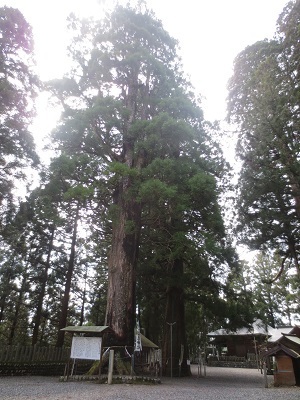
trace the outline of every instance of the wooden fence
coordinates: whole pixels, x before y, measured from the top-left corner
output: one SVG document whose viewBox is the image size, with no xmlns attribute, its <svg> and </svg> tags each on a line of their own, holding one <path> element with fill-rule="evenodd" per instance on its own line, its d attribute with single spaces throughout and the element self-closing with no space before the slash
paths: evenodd
<svg viewBox="0 0 300 400">
<path fill-rule="evenodd" d="M 207 360 L 207 364 L 210 366 L 227 367 L 250 368 L 258 368 L 259 363 L 257 360 L 255 355 L 248 355 L 248 357 L 226 356 L 209 356 Z"/>
<path fill-rule="evenodd" d="M 48 346 L 46 347 L 37 345 L 31 346 L 12 345 L 10 346 L 0 346 L 0 363 L 23 363 L 46 362 L 66 362 L 69 358 L 70 352 L 70 348 L 60 348 L 53 346 Z"/>
</svg>

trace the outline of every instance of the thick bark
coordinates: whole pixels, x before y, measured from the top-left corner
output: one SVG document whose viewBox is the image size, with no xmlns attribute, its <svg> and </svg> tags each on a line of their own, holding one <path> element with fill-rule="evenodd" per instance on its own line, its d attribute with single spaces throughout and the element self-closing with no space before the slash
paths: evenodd
<svg viewBox="0 0 300 400">
<path fill-rule="evenodd" d="M 133 201 L 127 202 L 121 200 L 117 217 L 113 227 L 112 245 L 108 261 L 108 288 L 106 318 L 106 325 L 110 326 L 114 331 L 115 335 L 114 339 L 116 344 L 125 345 L 133 345 L 134 336 L 135 314 L 135 304 L 136 266 L 138 253 L 140 230 L 140 206 Z"/>
<path fill-rule="evenodd" d="M 186 341 L 185 322 L 184 291 L 181 285 L 183 273 L 183 264 L 182 260 L 175 260 L 173 267 L 174 284 L 170 285 L 167 289 L 166 317 L 165 324 L 165 332 L 162 349 L 163 353 L 163 375 L 170 376 L 171 374 L 171 363 L 172 365 L 172 376 L 186 376 L 190 375 L 190 366 L 187 364 L 188 350 Z M 179 362 L 182 350 L 183 348 L 183 357 L 180 369 Z M 172 352 L 171 349 L 171 340 L 172 342 Z M 172 364 L 171 361 L 171 352 L 172 354 Z"/>
<path fill-rule="evenodd" d="M 80 206 L 78 201 L 77 205 L 72 237 L 71 248 L 67 271 L 65 284 L 64 293 L 62 301 L 62 307 L 59 321 L 57 341 L 56 344 L 57 347 L 62 347 L 64 343 L 65 332 L 60 329 L 66 327 L 68 312 L 70 294 L 72 278 L 75 265 L 76 244 L 77 238 L 77 229 L 79 217 L 79 210 Z"/>
<path fill-rule="evenodd" d="M 112 241 L 111 250 L 108 259 L 108 284 L 107 303 L 105 324 L 112 328 L 115 334 L 114 339 L 115 344 L 124 345 L 133 345 L 134 341 L 134 337 L 136 294 L 136 269 L 140 237 L 141 209 L 140 205 L 135 199 L 131 191 L 133 184 L 132 180 L 129 176 L 123 178 L 115 194 L 114 202 L 117 206 L 118 212 L 114 220 L 113 225 Z M 123 139 L 124 137 L 122 158 L 123 163 L 132 169 L 140 170 L 145 162 L 143 154 L 134 154 L 134 145 L 128 133 L 131 125 L 136 120 L 138 87 L 138 68 L 133 74 L 131 81 L 128 87 L 128 96 L 124 99 L 127 109 L 130 110 L 130 115 L 124 126 Z"/>
</svg>

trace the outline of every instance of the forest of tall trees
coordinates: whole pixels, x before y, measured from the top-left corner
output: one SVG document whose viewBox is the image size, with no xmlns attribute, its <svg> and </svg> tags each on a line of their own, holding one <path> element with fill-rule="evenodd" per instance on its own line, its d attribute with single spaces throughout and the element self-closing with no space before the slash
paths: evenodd
<svg viewBox="0 0 300 400">
<path fill-rule="evenodd" d="M 60 347 L 69 343 L 61 329 L 68 325 L 108 325 L 114 330 L 114 344 L 133 346 L 137 318 L 145 335 L 161 346 L 164 360 L 170 359 L 170 328 L 172 324 L 173 358 L 178 360 L 184 347 L 181 374 L 189 374 L 188 358 L 209 331 L 220 327 L 233 329 L 249 325 L 257 318 L 272 326 L 295 321 L 299 312 L 300 191 L 299 78 L 300 1 L 290 1 L 280 16 L 274 38 L 249 45 L 235 58 L 233 75 L 228 84 L 228 118 L 237 131 L 237 156 L 242 160 L 237 187 L 232 184 L 232 169 L 222 153 L 223 132 L 220 127 L 204 119 L 200 101 L 184 73 L 178 51 L 178 42 L 167 33 L 162 24 L 147 7 L 118 6 L 102 20 L 69 18 L 69 26 L 73 39 L 69 46 L 70 70 L 63 78 L 42 82 L 35 73 L 32 30 L 20 11 L 7 7 L 0 8 L 0 327 L 0 337 L 3 344 L 53 345 Z M 63 113 L 51 136 L 53 156 L 47 166 L 39 159 L 30 127 L 35 115 L 35 98 L 46 90 Z M 256 251 L 256 257 L 249 263 L 239 259 L 236 247 L 238 242 Z M 232 219 L 226 218 L 224 200 L 234 193 L 231 208 Z M 178 375 L 178 362 L 164 365 L 163 373 Z M 14 189 L 16 181 L 28 187 L 26 196 L 22 196 Z M 33 189 L 27 171 L 35 171 L 39 178 Z"/>
</svg>

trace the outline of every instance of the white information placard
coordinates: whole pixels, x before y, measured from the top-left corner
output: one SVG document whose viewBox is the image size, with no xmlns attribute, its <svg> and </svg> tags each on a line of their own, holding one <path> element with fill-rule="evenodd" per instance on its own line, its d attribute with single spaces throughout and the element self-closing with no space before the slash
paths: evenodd
<svg viewBox="0 0 300 400">
<path fill-rule="evenodd" d="M 102 340 L 102 338 L 98 337 L 76 337 L 74 336 L 72 340 L 71 353 L 71 358 L 77 359 L 81 359 L 98 360 L 100 359 Z"/>
</svg>

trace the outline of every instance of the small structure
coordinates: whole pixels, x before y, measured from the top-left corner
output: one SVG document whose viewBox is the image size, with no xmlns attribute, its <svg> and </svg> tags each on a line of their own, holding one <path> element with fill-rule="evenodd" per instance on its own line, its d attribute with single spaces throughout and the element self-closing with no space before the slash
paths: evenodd
<svg viewBox="0 0 300 400">
<path fill-rule="evenodd" d="M 283 332 L 279 339 L 275 341 L 269 341 L 267 351 L 263 354 L 263 358 L 267 360 L 267 364 L 274 364 L 274 386 L 280 386 L 285 385 L 289 386 L 300 385 L 300 326 L 296 326 L 287 334 Z"/>
<path fill-rule="evenodd" d="M 220 356 L 222 352 L 222 349 L 226 349 L 226 356 L 233 356 L 247 359 L 249 354 L 253 354 L 258 355 L 258 347 L 267 341 L 269 335 L 268 330 L 269 332 L 270 327 L 266 326 L 262 321 L 258 320 L 252 324 L 251 328 L 241 328 L 235 331 L 230 331 L 223 329 L 208 333 L 208 338 L 210 339 L 210 343 L 215 345 L 218 350 Z"/>
<path fill-rule="evenodd" d="M 159 374 L 161 363 L 161 352 L 158 346 L 151 341 L 142 334 L 140 332 L 141 342 L 141 352 L 134 352 L 134 366 L 135 372 L 145 374 L 155 375 L 157 377 Z"/>
<path fill-rule="evenodd" d="M 69 326 L 62 329 L 64 331 L 72 334 L 72 344 L 71 349 L 70 358 L 66 365 L 64 375 L 64 380 L 66 380 L 73 375 L 74 368 L 76 360 L 97 360 L 101 361 L 102 351 L 102 339 L 104 334 L 113 332 L 111 328 L 107 326 Z M 70 362 L 71 358 L 73 361 L 72 366 L 70 371 Z M 80 335 L 75 337 L 75 334 Z"/>
<path fill-rule="evenodd" d="M 77 366 L 77 360 L 94 361 L 100 361 L 99 372 L 98 376 L 100 381 L 101 372 L 101 368 L 105 355 L 107 356 L 110 349 L 114 349 L 116 353 L 116 370 L 119 370 L 119 374 L 126 375 L 126 374 L 135 375 L 154 375 L 158 378 L 161 362 L 161 353 L 159 347 L 139 332 L 138 338 L 139 346 L 114 346 L 114 332 L 109 326 L 69 326 L 61 330 L 72 334 L 72 344 L 70 358 L 66 365 L 63 380 L 67 380 L 73 376 L 75 362 Z M 104 348 L 102 341 L 104 333 L 109 335 L 109 347 Z M 91 365 L 87 368 L 90 369 Z"/>
</svg>

